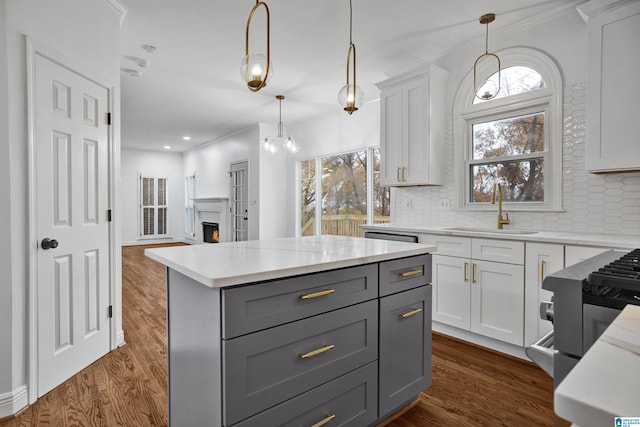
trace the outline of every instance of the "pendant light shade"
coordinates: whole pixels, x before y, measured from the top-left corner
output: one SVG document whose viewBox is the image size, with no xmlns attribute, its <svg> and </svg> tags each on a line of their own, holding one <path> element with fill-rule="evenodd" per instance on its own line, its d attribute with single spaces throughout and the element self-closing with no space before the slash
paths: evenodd
<svg viewBox="0 0 640 427">
<path fill-rule="evenodd" d="M 273 67 L 270 61 L 270 16 L 268 6 L 264 2 L 256 0 L 256 4 L 252 9 L 248 18 L 246 26 L 245 49 L 245 56 L 242 60 L 240 69 L 241 75 L 250 90 L 256 92 L 265 87 L 267 83 L 270 79 L 273 73 Z M 249 44 L 250 27 L 253 16 L 260 6 L 264 7 L 266 16 L 266 56 L 261 53 L 250 53 Z"/>
<path fill-rule="evenodd" d="M 353 15 L 352 10 L 352 0 L 350 0 L 350 42 L 347 56 L 346 75 L 346 85 L 342 87 L 338 94 L 338 101 L 342 108 L 350 115 L 359 109 L 363 103 L 364 99 L 364 92 L 357 86 L 356 77 L 356 47 L 352 40 L 352 19 Z"/>
<path fill-rule="evenodd" d="M 475 61 L 473 70 L 474 76 L 474 92 L 476 97 L 482 100 L 490 100 L 497 96 L 500 91 L 501 81 L 501 69 L 500 58 L 494 53 L 490 53 L 488 50 L 488 24 L 495 20 L 495 14 L 491 13 L 480 16 L 479 23 L 486 26 L 485 45 L 485 54 L 479 56 Z M 478 88 L 477 75 L 478 65 L 491 61 L 497 72 L 498 79 L 497 83 L 493 80 L 485 79 Z M 490 69 L 491 65 L 489 63 L 488 68 Z M 495 73 L 489 73 L 490 76 Z M 485 67 L 482 64 L 481 68 Z"/>
<path fill-rule="evenodd" d="M 286 98 L 282 95 L 277 95 L 276 98 L 279 102 L 279 111 L 278 134 L 274 137 L 266 137 L 263 142 L 262 146 L 267 151 L 274 153 L 278 152 L 281 148 L 290 152 L 295 153 L 299 151 L 299 147 L 295 141 L 289 136 L 284 137 L 284 126 L 282 120 L 282 101 Z"/>
</svg>

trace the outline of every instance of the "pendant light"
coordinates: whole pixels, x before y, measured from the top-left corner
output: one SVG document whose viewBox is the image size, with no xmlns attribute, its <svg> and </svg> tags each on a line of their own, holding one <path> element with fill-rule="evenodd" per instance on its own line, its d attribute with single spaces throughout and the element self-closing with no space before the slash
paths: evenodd
<svg viewBox="0 0 640 427">
<path fill-rule="evenodd" d="M 350 29 L 349 34 L 350 42 L 347 56 L 346 77 L 346 85 L 339 91 L 338 98 L 339 103 L 347 113 L 351 115 L 353 112 L 358 110 L 364 101 L 364 92 L 356 85 L 356 47 L 352 40 L 352 0 L 349 0 L 350 8 Z M 352 64 L 353 84 L 350 84 L 350 70 Z M 353 54 L 353 61 L 351 59 Z"/>
<path fill-rule="evenodd" d="M 246 26 L 245 51 L 245 56 L 241 62 L 241 75 L 250 90 L 256 92 L 265 87 L 273 72 L 273 68 L 270 61 L 270 18 L 269 9 L 266 3 L 256 0 L 256 4 L 252 9 L 248 18 Z M 262 6 L 265 8 L 266 20 L 266 56 L 261 53 L 249 53 L 249 39 L 250 27 L 253 16 L 257 9 Z"/>
<path fill-rule="evenodd" d="M 279 112 L 278 133 L 276 137 L 266 137 L 263 143 L 263 148 L 272 153 L 276 153 L 280 147 L 292 153 L 295 153 L 299 151 L 299 147 L 290 136 L 284 136 L 284 126 L 282 120 L 282 101 L 286 98 L 282 95 L 277 95 L 276 98 L 279 102 Z"/>
<path fill-rule="evenodd" d="M 485 53 L 477 58 L 474 64 L 473 72 L 474 74 L 474 92 L 476 97 L 482 100 L 490 100 L 497 96 L 500 91 L 501 81 L 501 66 L 499 57 L 494 53 L 488 52 L 488 24 L 495 20 L 495 14 L 491 13 L 483 15 L 479 18 L 479 23 L 486 26 L 485 47 Z M 495 59 L 497 67 L 498 80 L 497 84 L 492 80 L 487 79 L 483 82 L 481 87 L 477 87 L 477 70 L 478 64 L 484 59 Z"/>
</svg>

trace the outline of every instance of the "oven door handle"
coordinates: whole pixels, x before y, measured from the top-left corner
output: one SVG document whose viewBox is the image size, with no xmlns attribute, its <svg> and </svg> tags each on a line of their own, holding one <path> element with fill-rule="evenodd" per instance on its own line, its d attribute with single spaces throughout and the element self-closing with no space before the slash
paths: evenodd
<svg viewBox="0 0 640 427">
<path fill-rule="evenodd" d="M 554 331 L 551 331 L 534 343 L 529 346 L 525 349 L 526 355 L 553 378 L 553 360 L 555 351 L 554 346 Z"/>
</svg>

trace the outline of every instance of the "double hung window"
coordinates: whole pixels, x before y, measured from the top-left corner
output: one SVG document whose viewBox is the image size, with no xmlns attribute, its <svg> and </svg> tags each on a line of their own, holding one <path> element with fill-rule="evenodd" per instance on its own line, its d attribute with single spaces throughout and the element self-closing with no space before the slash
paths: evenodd
<svg viewBox="0 0 640 427">
<path fill-rule="evenodd" d="M 467 209 L 489 209 L 494 184 L 502 185 L 504 203 L 512 210 L 555 210 L 561 208 L 561 134 L 561 80 L 557 67 L 540 54 L 532 54 L 526 61 L 522 60 L 522 52 L 504 54 L 506 62 L 512 64 L 501 69 L 501 87 L 497 96 L 490 100 L 479 99 L 471 90 L 461 91 L 457 94 L 456 104 L 458 121 L 453 133 L 457 132 L 456 165 L 460 195 L 460 207 Z M 487 79 L 498 81 L 498 76 L 496 72 Z"/>
<path fill-rule="evenodd" d="M 168 235 L 168 210 L 167 177 L 161 177 L 147 176 L 140 174 L 140 189 L 139 193 L 140 199 L 140 238 L 151 238 L 164 237 Z"/>
</svg>

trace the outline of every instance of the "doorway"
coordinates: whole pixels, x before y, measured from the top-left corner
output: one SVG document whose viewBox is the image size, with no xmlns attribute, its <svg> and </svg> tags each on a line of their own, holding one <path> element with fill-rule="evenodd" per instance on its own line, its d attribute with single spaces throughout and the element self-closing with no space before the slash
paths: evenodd
<svg viewBox="0 0 640 427">
<path fill-rule="evenodd" d="M 110 201 L 111 153 L 111 92 L 108 86 L 75 65 L 69 66 L 70 61 L 49 49 L 29 43 L 28 61 L 29 85 L 30 154 L 29 195 L 31 280 L 30 285 L 30 358 L 29 401 L 34 401 L 111 350 L 114 330 L 112 315 L 112 239 Z"/>
<path fill-rule="evenodd" d="M 248 161 L 231 163 L 230 171 L 231 183 L 231 198 L 230 202 L 232 234 L 232 241 L 244 241 L 249 239 L 249 217 L 248 213 L 249 203 L 248 176 Z"/>
</svg>

